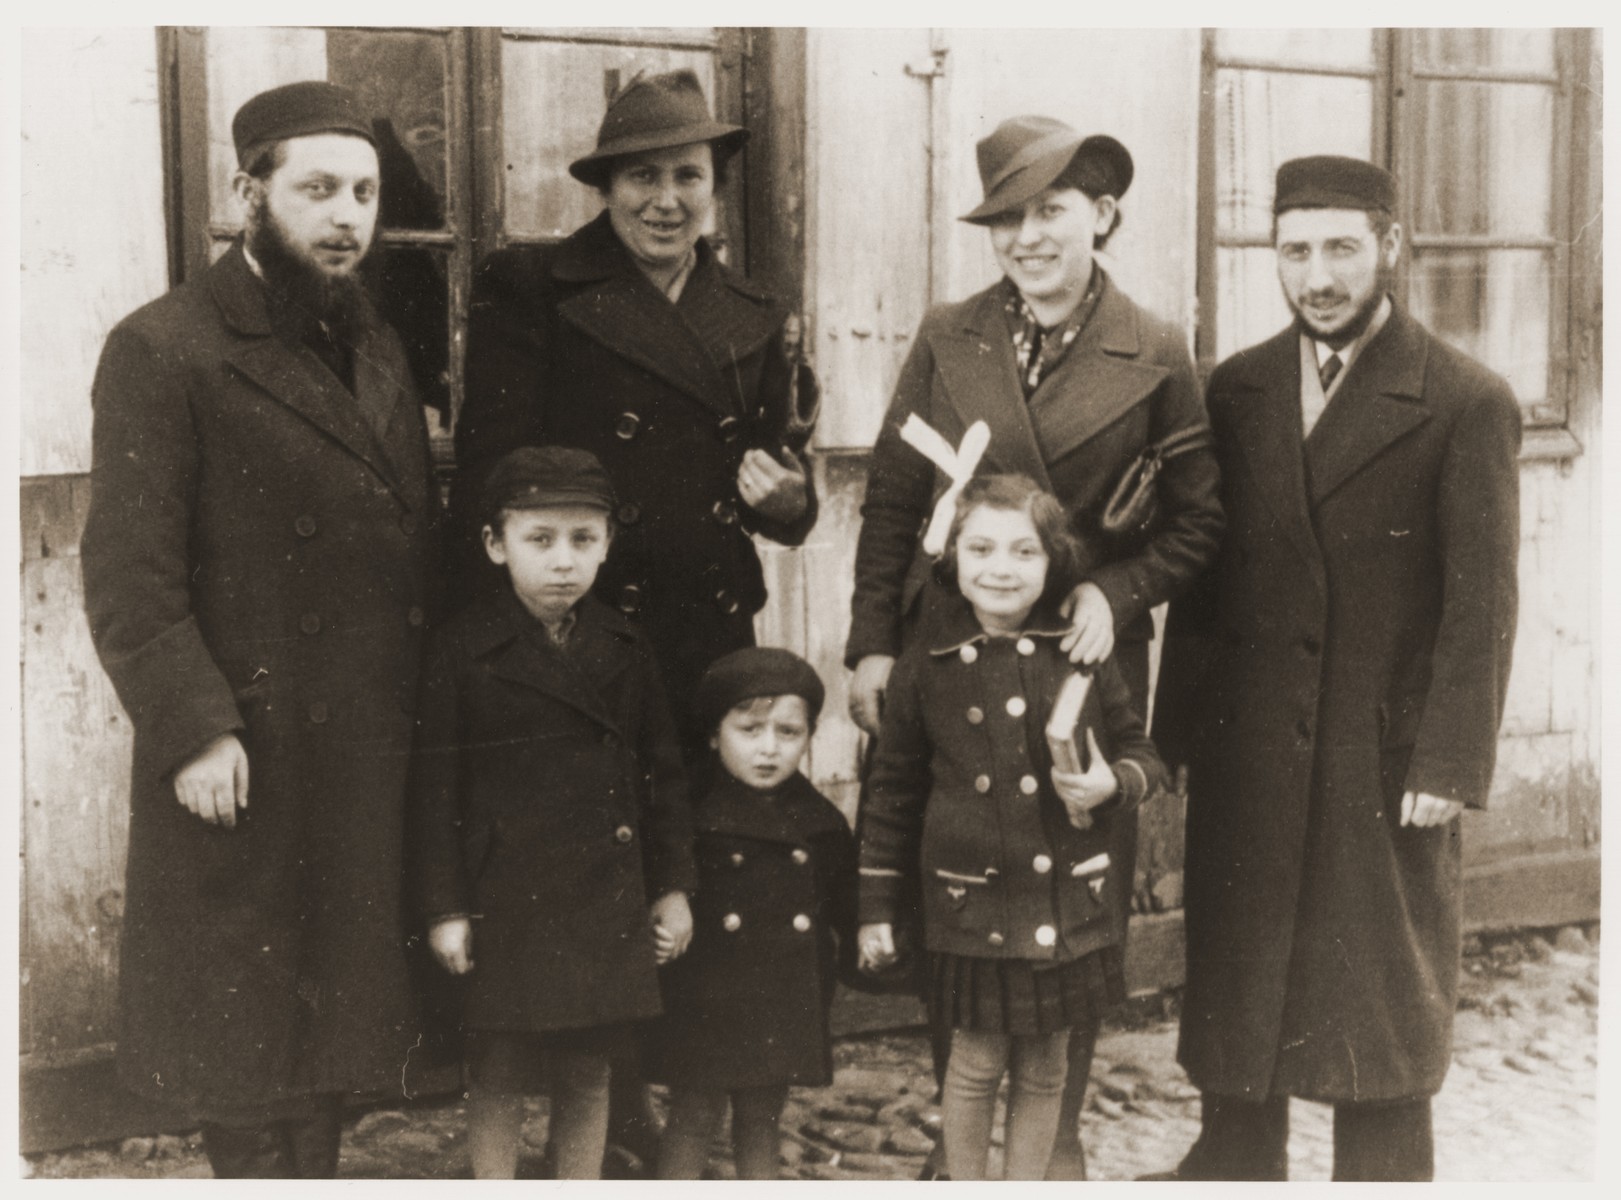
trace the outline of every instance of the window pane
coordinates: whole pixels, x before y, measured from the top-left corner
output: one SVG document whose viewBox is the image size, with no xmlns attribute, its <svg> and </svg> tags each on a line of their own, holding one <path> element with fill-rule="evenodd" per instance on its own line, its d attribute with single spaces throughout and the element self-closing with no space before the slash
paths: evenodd
<svg viewBox="0 0 1621 1200">
<path fill-rule="evenodd" d="M 1552 72 L 1555 68 L 1554 31 L 1546 28 L 1509 29 L 1430 28 L 1412 30 L 1415 64 L 1420 70 L 1428 68 L 1491 69 Z"/>
<path fill-rule="evenodd" d="M 1414 258 L 1411 293 L 1413 311 L 1434 333 L 1507 377 L 1523 407 L 1540 402 L 1547 396 L 1549 362 L 1550 254 L 1540 250 L 1446 250 L 1419 251 Z"/>
<path fill-rule="evenodd" d="M 356 89 L 375 118 L 382 172 L 381 217 L 384 228 L 435 229 L 445 226 L 447 165 L 446 38 L 437 34 L 393 31 L 332 30 L 327 35 L 328 79 Z"/>
<path fill-rule="evenodd" d="M 1263 71 L 1223 70 L 1217 72 L 1217 236 L 1269 235 L 1276 166 L 1289 159 L 1308 154 L 1342 154 L 1367 159 L 1371 154 L 1373 96 L 1371 82 L 1354 78 L 1283 74 Z"/>
<path fill-rule="evenodd" d="M 591 150 L 610 95 L 641 71 L 656 73 L 687 67 L 696 71 L 713 109 L 714 97 L 712 55 L 707 51 L 534 41 L 506 41 L 503 47 L 505 226 L 508 234 L 532 237 L 563 237 L 595 216 L 602 206 L 598 193 L 568 175 L 567 164 Z"/>
<path fill-rule="evenodd" d="M 1275 253 L 1269 248 L 1220 248 L 1217 255 L 1217 297 L 1216 352 L 1218 360 L 1266 339 L 1279 331 L 1292 319 L 1282 294 L 1277 275 Z"/>
<path fill-rule="evenodd" d="M 449 352 L 448 253 L 442 250 L 413 246 L 379 245 L 368 257 L 364 269 L 368 287 L 380 315 L 394 327 L 402 339 L 422 404 L 449 415 Z"/>
<path fill-rule="evenodd" d="M 1222 58 L 1253 59 L 1297 65 L 1354 68 L 1371 68 L 1373 64 L 1373 31 L 1369 29 L 1321 29 L 1220 29 L 1217 34 L 1217 53 Z"/>
<path fill-rule="evenodd" d="M 1421 175 L 1415 190 L 1418 232 L 1465 235 L 1536 236 L 1550 233 L 1554 88 L 1542 85 L 1419 81 L 1417 113 L 1420 123 L 1415 140 Z"/>
</svg>

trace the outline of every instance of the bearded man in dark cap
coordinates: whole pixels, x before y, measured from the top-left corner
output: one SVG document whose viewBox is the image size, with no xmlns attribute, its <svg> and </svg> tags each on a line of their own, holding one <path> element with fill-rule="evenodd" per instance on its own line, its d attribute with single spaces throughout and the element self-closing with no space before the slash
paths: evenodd
<svg viewBox="0 0 1621 1200">
<path fill-rule="evenodd" d="M 1280 167 L 1274 205 L 1279 277 L 1295 324 L 1218 366 L 1206 395 L 1220 465 L 1227 533 L 1215 565 L 1170 609 L 1154 733 L 1168 762 L 1187 764 L 1186 909 L 1187 975 L 1178 1058 L 1203 1093 L 1202 1134 L 1174 1175 L 1190 1179 L 1285 1179 L 1290 1096 L 1334 1105 L 1334 1179 L 1419 1180 L 1433 1177 L 1431 1102 L 1447 1071 L 1460 961 L 1460 812 L 1487 803 L 1516 623 L 1520 412 L 1506 381 L 1430 334 L 1389 293 L 1402 242 L 1393 177 L 1365 161 L 1313 156 Z"/>
<path fill-rule="evenodd" d="M 128 865 L 120 972 L 119 1073 L 130 1088 L 195 1114 L 217 1177 L 325 1177 L 337 1171 L 340 1096 L 397 1087 L 417 1035 L 408 982 L 400 899 L 404 781 L 438 521 L 426 430 L 398 338 L 374 314 L 355 277 L 375 234 L 379 171 L 370 118 L 352 93 L 321 81 L 267 91 L 244 104 L 233 124 L 246 233 L 210 268 L 120 322 L 107 339 L 94 385 L 92 500 L 82 547 L 87 610 L 95 646 L 135 727 Z"/>
</svg>

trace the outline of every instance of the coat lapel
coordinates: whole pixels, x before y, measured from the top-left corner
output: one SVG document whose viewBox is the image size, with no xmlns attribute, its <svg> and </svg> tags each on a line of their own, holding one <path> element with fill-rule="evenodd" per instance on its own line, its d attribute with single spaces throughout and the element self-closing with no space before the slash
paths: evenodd
<svg viewBox="0 0 1621 1200">
<path fill-rule="evenodd" d="M 934 335 L 931 343 L 938 368 L 937 376 L 964 430 L 976 420 L 983 420 L 991 432 L 985 461 L 999 471 L 1027 474 L 1050 492 L 1052 485 L 1028 407 L 1023 400 L 1011 338 L 1007 335 L 1001 311 L 1001 287 L 997 284 L 969 302 L 960 325 Z"/>
<path fill-rule="evenodd" d="M 428 465 L 422 446 L 420 406 L 414 384 L 406 372 L 403 358 L 393 351 L 392 340 L 381 326 L 374 324 L 355 358 L 355 383 L 358 400 L 363 411 L 376 408 L 389 414 L 380 441 L 390 483 L 403 502 L 413 507 L 426 490 Z"/>
<path fill-rule="evenodd" d="M 571 645 L 565 651 L 547 644 L 545 631 L 510 591 L 504 589 L 501 595 L 492 599 L 492 610 L 479 643 L 492 652 L 488 665 L 493 675 L 546 695 L 573 708 L 614 733 L 624 736 L 625 732 L 604 698 L 619 676 L 631 666 L 631 659 L 610 627 L 598 602 L 588 596 L 576 607 L 577 622 L 570 634 Z"/>
<path fill-rule="evenodd" d="M 1309 477 L 1310 500 L 1313 507 L 1396 442 L 1430 418 L 1421 398 L 1428 347 L 1423 329 L 1397 306 L 1382 329 L 1353 361 L 1348 373 L 1305 444 L 1305 459 Z"/>
<path fill-rule="evenodd" d="M 721 416 L 745 416 L 741 394 L 732 371 L 733 361 L 761 345 L 780 323 L 772 306 L 759 306 L 735 294 L 706 243 L 699 243 L 699 261 L 687 283 L 679 306 L 671 303 L 641 273 L 620 245 L 605 213 L 559 247 L 552 269 L 559 281 L 586 285 L 558 306 L 559 314 L 584 334 L 697 400 Z"/>
<path fill-rule="evenodd" d="M 1164 367 L 1138 361 L 1141 351 L 1136 308 L 1105 275 L 1103 292 L 1090 319 L 1049 375 L 1043 378 L 1030 400 L 1029 411 L 1045 462 L 1054 463 L 1098 433 L 1150 395 L 1170 373 Z"/>
<path fill-rule="evenodd" d="M 210 269 L 208 278 L 213 297 L 230 327 L 252 339 L 225 357 L 228 363 L 253 383 L 364 461 L 404 502 L 397 477 L 355 397 L 350 395 L 312 351 L 300 346 L 291 346 L 273 334 L 261 282 L 253 275 L 238 244 Z M 356 387 L 401 389 L 397 380 L 385 377 L 378 362 L 386 335 L 374 327 L 356 356 Z"/>
<path fill-rule="evenodd" d="M 1250 467 L 1251 476 L 1282 527 L 1309 565 L 1320 588 L 1326 588 L 1321 552 L 1308 511 L 1302 440 L 1298 335 L 1293 325 L 1258 347 L 1248 357 L 1246 372 L 1235 380 L 1230 409 L 1237 448 Z"/>
</svg>

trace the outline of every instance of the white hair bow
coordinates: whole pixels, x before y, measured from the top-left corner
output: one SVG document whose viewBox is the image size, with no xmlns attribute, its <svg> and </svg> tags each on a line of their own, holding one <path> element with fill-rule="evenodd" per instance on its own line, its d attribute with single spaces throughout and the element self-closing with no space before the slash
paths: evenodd
<svg viewBox="0 0 1621 1200">
<path fill-rule="evenodd" d="M 944 550 L 957 499 L 965 486 L 972 478 L 988 446 L 990 430 L 984 421 L 975 421 L 965 432 L 959 446 L 954 450 L 939 432 L 912 412 L 900 429 L 901 438 L 937 466 L 948 477 L 949 485 L 937 501 L 922 542 L 923 549 L 932 556 L 939 557 Z"/>
</svg>

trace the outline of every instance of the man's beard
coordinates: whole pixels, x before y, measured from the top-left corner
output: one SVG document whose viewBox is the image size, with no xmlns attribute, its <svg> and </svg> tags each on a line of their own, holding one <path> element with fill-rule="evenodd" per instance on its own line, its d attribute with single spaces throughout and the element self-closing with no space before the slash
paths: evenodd
<svg viewBox="0 0 1621 1200">
<path fill-rule="evenodd" d="M 1394 269 L 1381 266 L 1377 271 L 1373 288 L 1346 322 L 1329 333 L 1321 332 L 1307 321 L 1294 297 L 1285 292 L 1285 299 L 1294 315 L 1296 329 L 1312 338 L 1325 343 L 1335 350 L 1341 350 L 1362 336 L 1367 329 L 1392 285 L 1394 276 Z"/>
<path fill-rule="evenodd" d="M 273 328 L 285 339 L 298 342 L 323 333 L 331 340 L 353 347 L 370 321 L 371 305 L 358 271 L 340 275 L 329 274 L 297 252 L 266 201 L 262 199 L 249 211 L 244 244 L 261 270 L 271 298 L 270 311 Z"/>
</svg>

